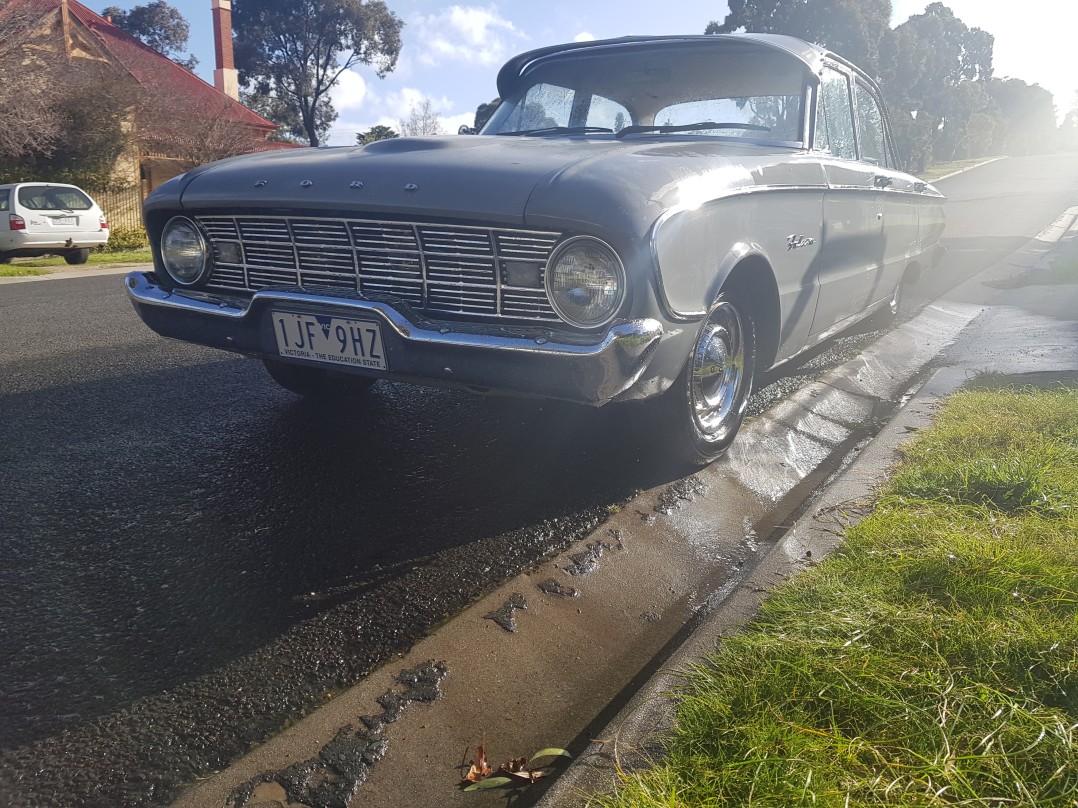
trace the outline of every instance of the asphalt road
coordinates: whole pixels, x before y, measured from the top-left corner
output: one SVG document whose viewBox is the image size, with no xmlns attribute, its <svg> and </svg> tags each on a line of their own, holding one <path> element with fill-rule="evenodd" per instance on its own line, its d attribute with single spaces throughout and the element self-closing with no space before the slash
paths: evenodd
<svg viewBox="0 0 1078 808">
<path fill-rule="evenodd" d="M 453 392 L 378 384 L 368 402 L 317 406 L 276 388 L 256 363 L 158 338 L 142 326 L 127 303 L 118 276 L 0 286 L 0 703 L 0 795 L 8 790 L 15 805 L 152 805 L 164 802 L 176 784 L 210 772 L 362 675 L 497 583 L 583 535 L 615 504 L 637 491 L 672 479 L 633 429 L 631 415 L 534 402 L 476 398 Z M 938 271 L 918 284 L 917 297 L 928 300 L 1015 250 L 1077 200 L 1078 156 L 1005 159 L 940 183 L 948 198 L 948 257 Z M 818 356 L 777 373 L 755 403 L 758 408 L 857 349 L 865 336 L 842 340 Z M 34 800 L 21 799 L 32 776 Z"/>
</svg>

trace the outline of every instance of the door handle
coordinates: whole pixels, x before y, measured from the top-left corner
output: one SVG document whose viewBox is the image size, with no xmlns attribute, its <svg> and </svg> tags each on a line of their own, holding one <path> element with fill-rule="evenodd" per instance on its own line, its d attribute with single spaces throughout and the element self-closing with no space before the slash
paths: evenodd
<svg viewBox="0 0 1078 808">
<path fill-rule="evenodd" d="M 873 179 L 873 185 L 877 188 L 885 188 L 890 186 L 893 184 L 893 180 L 889 177 L 882 175 L 875 175 Z"/>
</svg>

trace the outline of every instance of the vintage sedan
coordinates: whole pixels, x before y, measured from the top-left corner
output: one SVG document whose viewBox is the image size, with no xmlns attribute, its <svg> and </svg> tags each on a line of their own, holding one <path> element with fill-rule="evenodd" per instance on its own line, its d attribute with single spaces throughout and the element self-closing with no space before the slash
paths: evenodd
<svg viewBox="0 0 1078 808">
<path fill-rule="evenodd" d="M 934 187 L 899 170 L 879 90 L 867 76 L 840 56 L 783 35 L 736 35 L 636 37 L 542 48 L 515 57 L 500 70 L 497 83 L 502 102 L 479 134 L 384 140 L 361 147 L 322 148 L 242 157 L 197 168 L 159 187 L 144 205 L 156 269 L 127 276 L 128 293 L 145 323 L 162 335 L 258 357 L 276 382 L 301 395 L 354 394 L 380 379 L 449 386 L 477 392 L 550 397 L 594 406 L 647 399 L 672 453 L 698 463 L 712 461 L 731 443 L 741 423 L 754 378 L 867 316 L 897 309 L 902 286 L 934 264 L 943 227 L 943 197 Z"/>
</svg>

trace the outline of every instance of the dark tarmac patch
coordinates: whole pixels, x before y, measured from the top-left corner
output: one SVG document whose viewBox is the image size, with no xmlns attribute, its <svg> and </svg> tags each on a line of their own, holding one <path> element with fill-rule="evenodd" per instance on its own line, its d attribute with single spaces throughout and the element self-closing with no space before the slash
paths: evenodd
<svg viewBox="0 0 1078 808">
<path fill-rule="evenodd" d="M 417 701 L 432 702 L 441 696 L 441 683 L 449 671 L 444 662 L 429 661 L 415 668 L 401 671 L 395 679 L 402 689 L 386 691 L 378 700 L 384 711 L 381 716 L 361 716 L 361 725 L 348 724 L 314 757 L 276 772 L 265 772 L 236 788 L 228 798 L 228 802 L 242 808 L 251 798 L 260 785 L 272 782 L 283 788 L 290 802 L 299 803 L 315 808 L 346 808 L 360 786 L 367 778 L 372 767 L 385 757 L 389 741 L 383 736 L 384 725 L 395 722 L 410 703 Z"/>
<path fill-rule="evenodd" d="M 600 559 L 605 551 L 611 549 L 611 545 L 604 541 L 600 540 L 587 545 L 587 550 L 569 555 L 569 565 L 564 569 L 572 575 L 576 576 L 588 574 L 598 569 Z"/>
<path fill-rule="evenodd" d="M 489 619 L 494 621 L 505 630 L 509 632 L 516 632 L 517 626 L 515 615 L 515 610 L 527 610 L 527 602 L 524 596 L 518 593 L 513 593 L 507 602 L 500 608 L 484 616 L 484 619 Z"/>
<path fill-rule="evenodd" d="M 680 508 L 686 502 L 690 502 L 707 492 L 707 487 L 696 475 L 679 480 L 667 487 L 662 493 L 654 509 L 656 512 L 668 515 Z"/>
<path fill-rule="evenodd" d="M 575 598 L 579 596 L 579 591 L 575 587 L 565 586 L 553 578 L 542 581 L 537 585 L 539 589 L 545 593 L 561 597 Z"/>
</svg>

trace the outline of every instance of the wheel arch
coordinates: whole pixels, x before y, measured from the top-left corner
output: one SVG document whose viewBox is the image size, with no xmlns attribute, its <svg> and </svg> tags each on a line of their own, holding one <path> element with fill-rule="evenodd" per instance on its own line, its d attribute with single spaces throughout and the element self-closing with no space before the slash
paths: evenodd
<svg viewBox="0 0 1078 808">
<path fill-rule="evenodd" d="M 729 293 L 748 308 L 754 324 L 757 349 L 757 367 L 762 371 L 773 366 L 779 347 L 780 321 L 781 315 L 777 283 L 770 263 L 762 254 L 754 253 L 740 259 L 731 269 L 722 282 L 719 294 Z"/>
<path fill-rule="evenodd" d="M 918 260 L 914 259 L 909 261 L 905 267 L 901 276 L 900 283 L 904 285 L 912 285 L 917 283 L 920 279 L 923 270 L 921 264 Z"/>
</svg>

